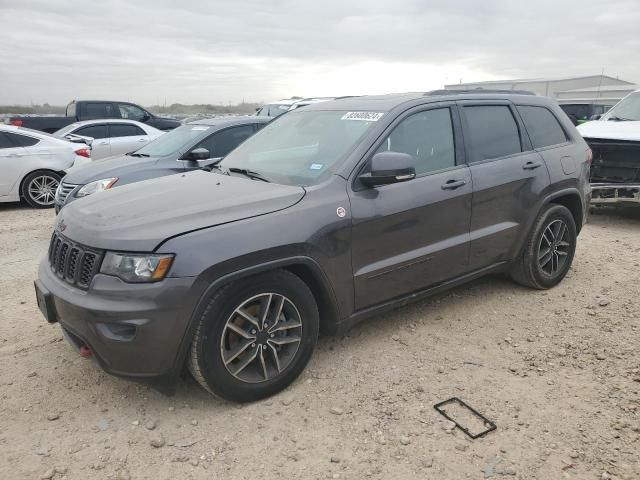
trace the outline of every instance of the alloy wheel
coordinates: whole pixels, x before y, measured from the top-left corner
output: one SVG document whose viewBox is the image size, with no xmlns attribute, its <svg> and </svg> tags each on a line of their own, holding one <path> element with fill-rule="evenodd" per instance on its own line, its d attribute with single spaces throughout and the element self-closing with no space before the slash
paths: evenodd
<svg viewBox="0 0 640 480">
<path fill-rule="evenodd" d="M 571 247 L 569 240 L 569 230 L 565 222 L 561 218 L 553 221 L 546 227 L 541 236 L 538 248 L 538 265 L 541 271 L 550 276 L 554 276 L 563 269 L 567 261 Z"/>
<path fill-rule="evenodd" d="M 27 191 L 32 201 L 37 204 L 43 206 L 50 206 L 54 203 L 55 195 L 59 182 L 55 177 L 44 174 L 33 178 L 28 184 Z"/>
<path fill-rule="evenodd" d="M 232 376 L 241 381 L 249 383 L 259 383 L 274 379 L 291 364 L 300 346 L 302 338 L 302 320 L 299 312 L 293 302 L 283 295 L 275 293 L 263 293 L 250 298 L 237 307 L 225 322 L 221 338 L 220 353 L 226 369 Z"/>
</svg>

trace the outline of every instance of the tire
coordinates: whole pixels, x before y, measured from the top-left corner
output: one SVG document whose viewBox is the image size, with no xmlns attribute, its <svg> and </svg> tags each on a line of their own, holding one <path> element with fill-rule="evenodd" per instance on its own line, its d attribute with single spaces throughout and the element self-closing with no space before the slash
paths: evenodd
<svg viewBox="0 0 640 480">
<path fill-rule="evenodd" d="M 188 360 L 188 367 L 193 377 L 209 392 L 227 400 L 242 402 L 253 401 L 270 396 L 284 389 L 300 375 L 311 357 L 318 337 L 319 323 L 318 307 L 310 289 L 299 277 L 287 271 L 276 270 L 231 283 L 214 294 L 201 317 L 193 339 Z M 262 314 L 267 311 L 266 319 Z"/>
<path fill-rule="evenodd" d="M 44 170 L 29 173 L 24 179 L 21 186 L 21 196 L 30 207 L 37 208 L 50 208 L 54 207 L 55 201 L 55 193 L 62 177 L 56 172 Z"/>
<path fill-rule="evenodd" d="M 549 289 L 558 284 L 566 275 L 571 266 L 575 252 L 577 235 L 575 221 L 570 211 L 562 205 L 550 204 L 544 208 L 536 220 L 528 236 L 522 252 L 514 264 L 510 273 L 513 280 L 522 285 L 537 289 Z"/>
</svg>

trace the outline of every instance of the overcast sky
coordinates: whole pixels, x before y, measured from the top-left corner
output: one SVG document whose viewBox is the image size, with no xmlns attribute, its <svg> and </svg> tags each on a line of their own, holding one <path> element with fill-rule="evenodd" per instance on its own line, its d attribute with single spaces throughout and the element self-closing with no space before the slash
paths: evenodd
<svg viewBox="0 0 640 480">
<path fill-rule="evenodd" d="M 74 98 L 100 98 L 131 100 L 146 105 L 162 103 L 220 103 L 271 100 L 294 95 L 309 96 L 360 94 L 430 90 L 451 83 L 510 78 L 599 74 L 604 67 L 605 74 L 640 83 L 640 2 L 636 0 L 541 0 L 522 2 L 515 0 L 259 0 L 109 0 L 93 1 L 55 0 L 0 0 L 0 104 L 65 103 Z"/>
</svg>

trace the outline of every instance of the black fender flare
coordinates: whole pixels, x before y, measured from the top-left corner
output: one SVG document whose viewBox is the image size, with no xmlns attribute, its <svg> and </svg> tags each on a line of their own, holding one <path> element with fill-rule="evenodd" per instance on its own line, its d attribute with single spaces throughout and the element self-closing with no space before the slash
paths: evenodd
<svg viewBox="0 0 640 480">
<path fill-rule="evenodd" d="M 175 359 L 173 376 L 174 382 L 182 371 L 199 319 L 208 305 L 209 300 L 216 291 L 234 281 L 272 270 L 302 265 L 309 268 L 323 290 L 323 298 L 329 301 L 327 306 L 333 321 L 327 330 L 331 333 L 336 331 L 340 315 L 337 300 L 328 278 L 318 263 L 310 257 L 304 256 L 293 256 L 273 260 L 230 272 L 208 283 L 193 309 L 189 319 Z M 204 279 L 198 279 L 197 282 L 208 282 Z"/>
</svg>

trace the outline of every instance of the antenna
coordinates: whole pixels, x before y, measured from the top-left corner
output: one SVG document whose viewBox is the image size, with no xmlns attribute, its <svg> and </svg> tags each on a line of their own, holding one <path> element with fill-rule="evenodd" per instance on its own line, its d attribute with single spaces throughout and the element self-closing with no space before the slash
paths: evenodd
<svg viewBox="0 0 640 480">
<path fill-rule="evenodd" d="M 601 74 L 597 91 L 597 98 L 600 98 L 601 94 L 601 87 L 602 81 L 604 74 L 604 67 L 602 67 Z"/>
</svg>

